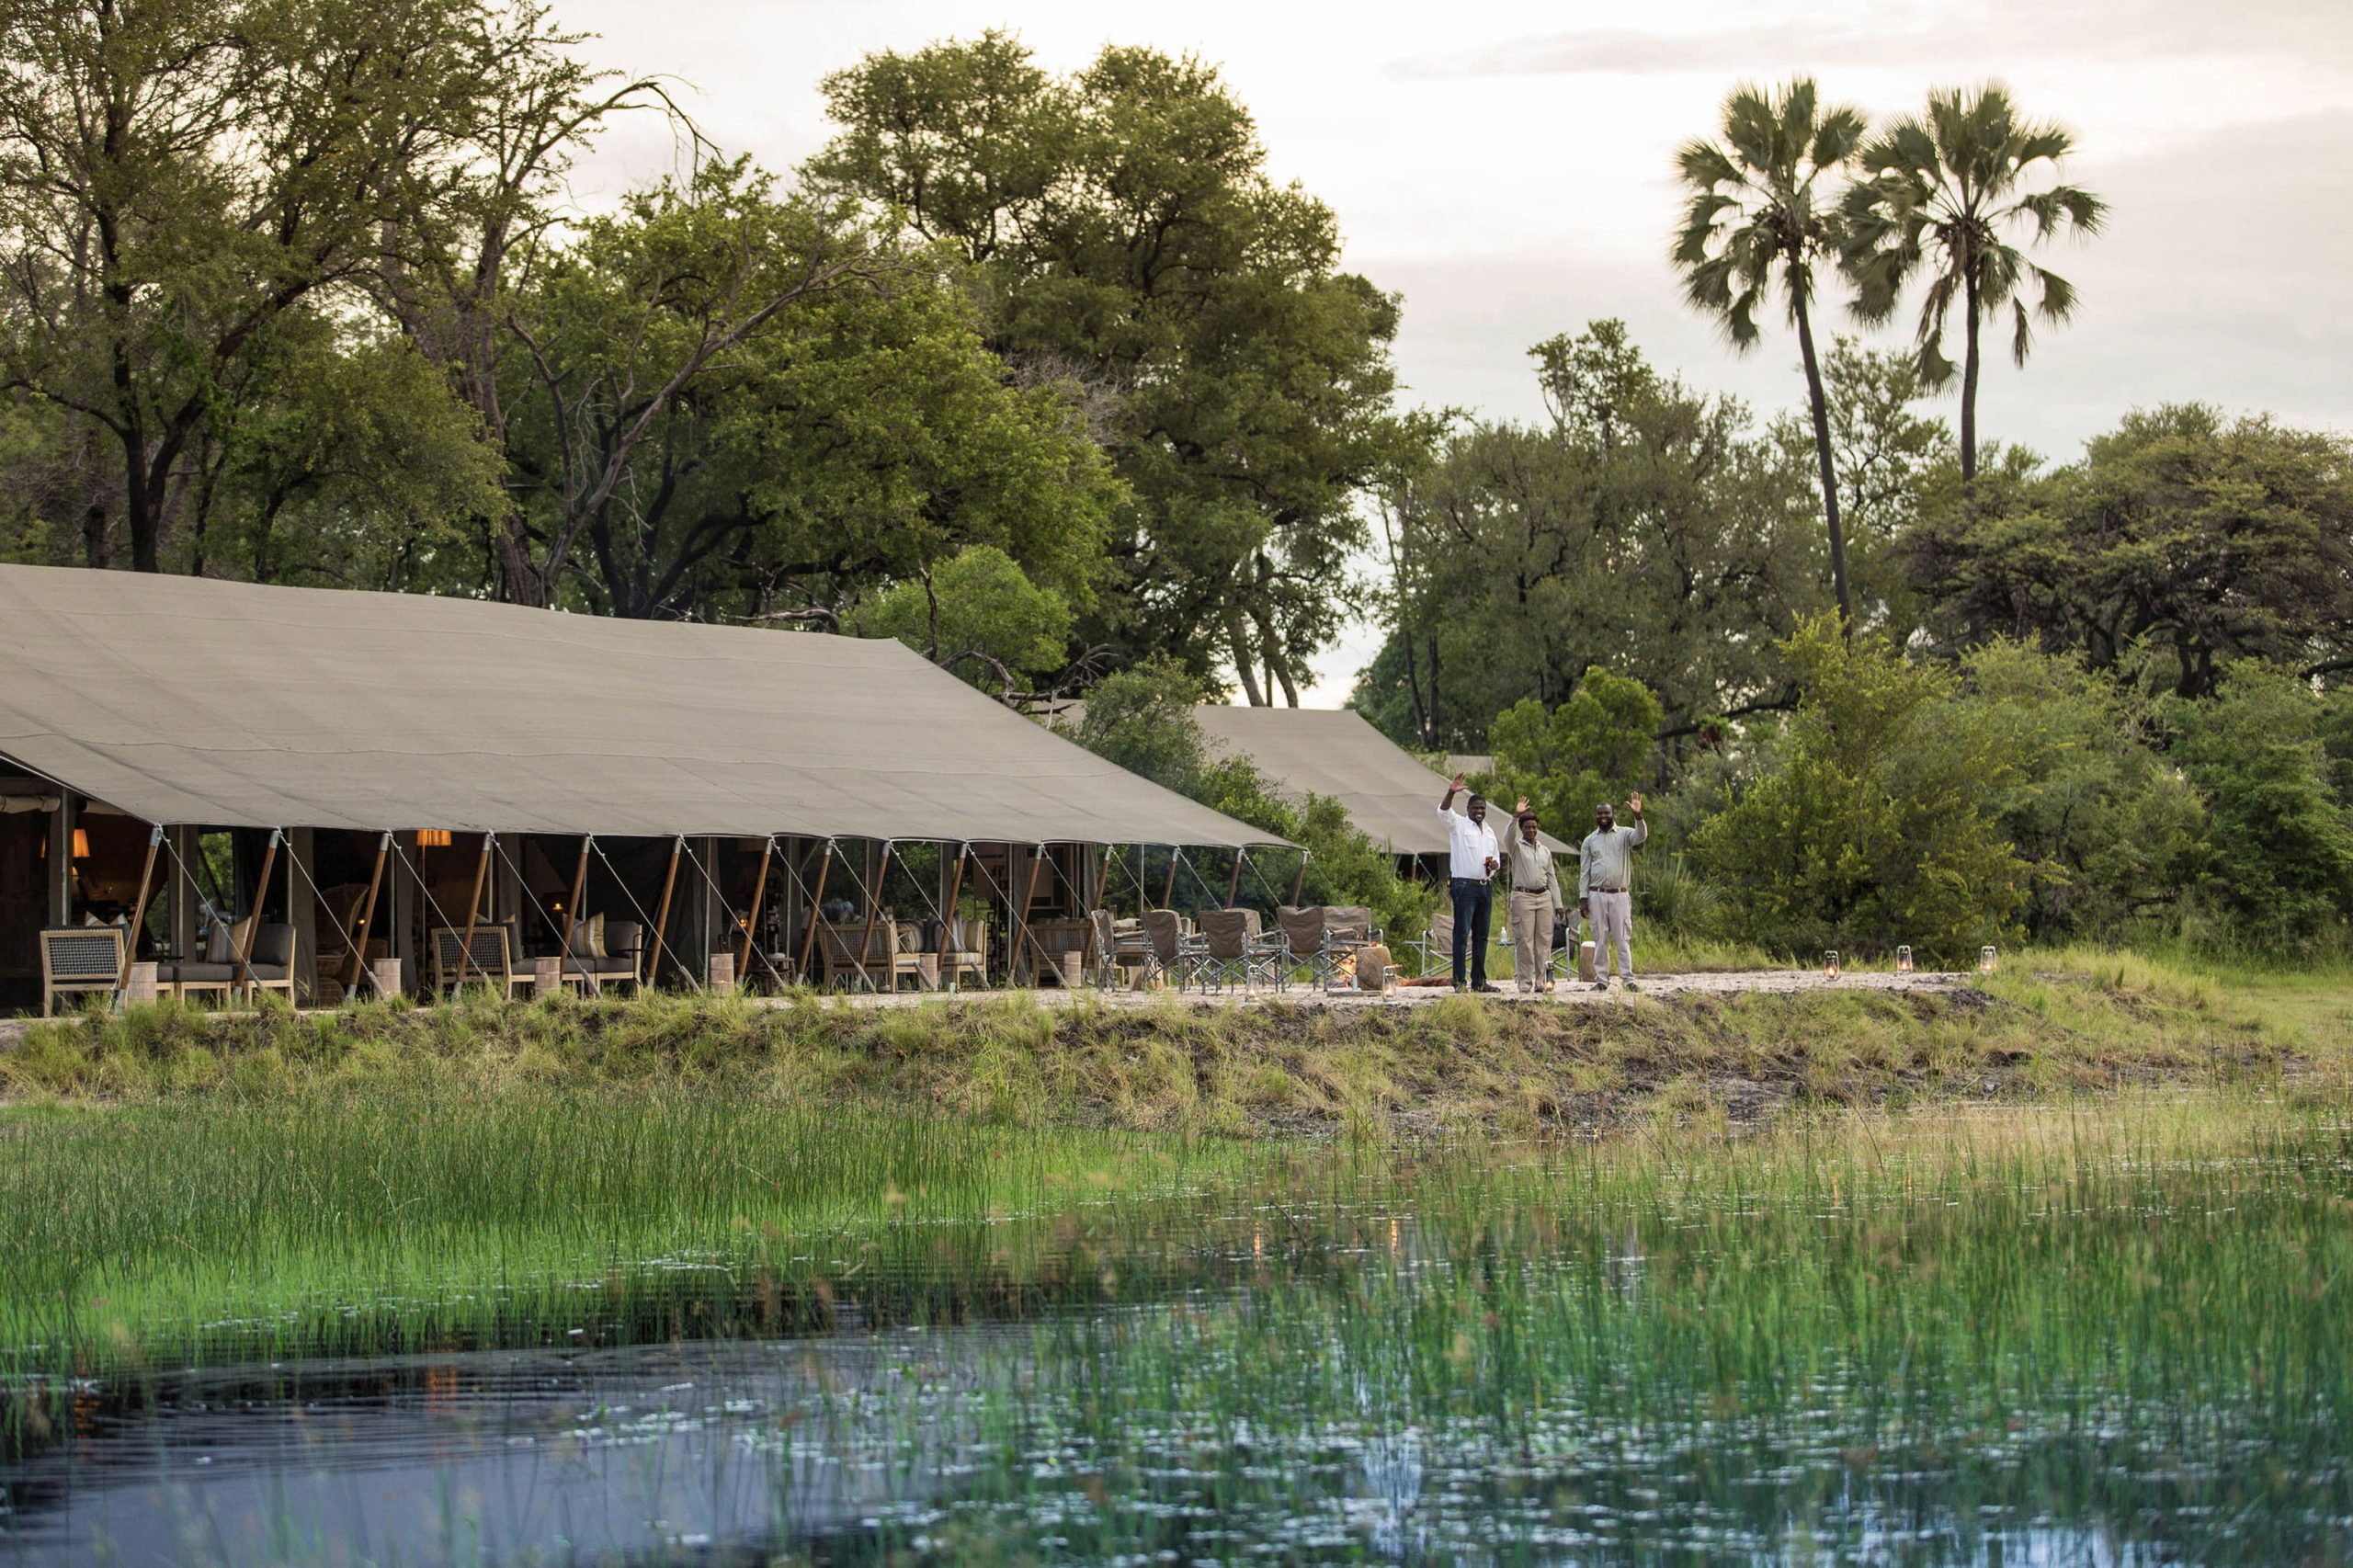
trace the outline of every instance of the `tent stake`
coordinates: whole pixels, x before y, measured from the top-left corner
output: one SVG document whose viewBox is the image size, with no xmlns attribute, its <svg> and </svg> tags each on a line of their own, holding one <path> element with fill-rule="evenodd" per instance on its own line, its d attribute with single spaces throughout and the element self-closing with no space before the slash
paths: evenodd
<svg viewBox="0 0 2353 1568">
<path fill-rule="evenodd" d="M 260 872 L 256 881 L 253 909 L 247 920 L 244 940 L 238 945 L 236 966 L 232 983 L 231 995 L 245 984 L 249 977 L 251 953 L 257 937 L 263 902 L 271 872 L 274 867 L 281 831 L 274 828 L 266 848 Z"/>
<path fill-rule="evenodd" d="M 810 895 L 811 903 L 803 943 L 798 964 L 798 979 L 804 983 L 808 983 L 809 971 L 823 905 L 823 896 L 834 849 L 834 841 L 828 838 L 821 859 L 819 873 Z"/>
<path fill-rule="evenodd" d="M 357 937 L 351 940 L 351 956 L 345 989 L 356 992 L 360 979 L 366 972 L 365 951 L 392 835 L 387 832 L 381 835 L 366 896 L 362 905 Z"/>
<path fill-rule="evenodd" d="M 150 897 L 150 882 L 165 831 L 159 824 L 153 827 L 144 858 L 136 903 L 127 935 L 123 969 L 119 980 L 119 990 L 127 993 L 130 981 L 130 974 Z"/>
<path fill-rule="evenodd" d="M 741 956 L 736 966 L 740 984 L 748 985 L 751 978 L 750 960 L 756 941 L 774 847 L 774 836 L 770 835 L 765 838 L 751 904 L 745 920 Z"/>
<path fill-rule="evenodd" d="M 663 951 L 665 934 L 684 838 L 675 837 L 655 918 L 652 949 L 645 972 L 640 976 L 640 984 L 658 983 L 658 971 Z"/>
</svg>

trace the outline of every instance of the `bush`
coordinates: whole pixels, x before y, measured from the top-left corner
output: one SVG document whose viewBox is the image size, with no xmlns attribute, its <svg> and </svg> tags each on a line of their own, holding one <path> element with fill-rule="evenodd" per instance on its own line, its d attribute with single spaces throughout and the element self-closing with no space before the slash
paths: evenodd
<svg viewBox="0 0 2353 1568">
<path fill-rule="evenodd" d="M 1035 585 L 1011 556 L 993 546 L 972 544 L 918 580 L 900 582 L 881 596 L 866 620 L 867 628 L 878 635 L 896 638 L 932 659 L 950 662 L 966 653 L 978 653 L 1000 662 L 1013 676 L 1028 677 L 1063 665 L 1072 628 L 1072 611 L 1060 593 Z M 957 673 L 974 684 L 990 689 L 1003 684 L 996 671 L 979 659 L 956 665 Z"/>
<path fill-rule="evenodd" d="M 1832 618 L 1808 620 L 1783 646 L 1804 694 L 1783 738 L 1778 768 L 1742 782 L 1729 809 L 1702 824 L 1691 838 L 1692 858 L 1727 897 L 1729 934 L 1769 949 L 1803 950 L 1824 947 L 1868 954 L 1907 941 L 1932 961 L 1957 963 L 1982 943 L 2012 937 L 2029 872 L 1985 812 L 1987 799 L 2020 777 L 2019 746 L 1977 708 L 1961 700 L 1952 676 L 1907 662 L 1877 638 L 1843 639 Z"/>
</svg>

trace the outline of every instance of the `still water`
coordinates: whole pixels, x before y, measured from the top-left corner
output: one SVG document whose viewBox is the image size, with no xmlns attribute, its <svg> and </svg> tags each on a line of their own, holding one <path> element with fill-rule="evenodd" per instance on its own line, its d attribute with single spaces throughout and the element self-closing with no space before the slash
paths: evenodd
<svg viewBox="0 0 2353 1568">
<path fill-rule="evenodd" d="M 2312 1125 L 2248 1148 L 1942 1157 L 1932 1152 L 1794 1153 L 1650 1165 L 1576 1160 L 1342 1175 L 1264 1200 L 1165 1207 L 1079 1290 L 949 1322 L 879 1324 L 845 1307 L 818 1333 L 228 1366 L 68 1391 L 0 1454 L 0 1563 L 622 1563 L 867 1560 L 2085 1562 L 2337 1562 L 2353 1554 L 2352 1176 L 2343 1130 Z"/>
</svg>

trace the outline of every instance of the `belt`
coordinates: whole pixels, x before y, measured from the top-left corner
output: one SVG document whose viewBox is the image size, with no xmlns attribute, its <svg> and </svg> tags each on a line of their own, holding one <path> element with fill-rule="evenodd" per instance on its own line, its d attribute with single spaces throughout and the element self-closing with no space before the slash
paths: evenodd
<svg viewBox="0 0 2353 1568">
<path fill-rule="evenodd" d="M 1483 887 L 1490 885 L 1490 879 L 1471 877 L 1452 877 L 1449 883 L 1454 886 L 1462 886 Z"/>
<path fill-rule="evenodd" d="M 1629 892 L 1629 888 L 1620 887 L 1590 887 L 1587 891 L 1588 894 L 1593 893 L 1617 893 Z"/>
</svg>

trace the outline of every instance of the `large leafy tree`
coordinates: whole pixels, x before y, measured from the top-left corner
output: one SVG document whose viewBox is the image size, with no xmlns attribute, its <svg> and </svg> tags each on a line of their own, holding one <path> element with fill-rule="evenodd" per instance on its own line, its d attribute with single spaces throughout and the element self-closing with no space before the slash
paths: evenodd
<svg viewBox="0 0 2353 1568">
<path fill-rule="evenodd" d="M 1761 338 L 1758 310 L 1778 297 L 1797 336 L 1806 384 L 1836 599 L 1844 624 L 1851 631 L 1855 616 L 1826 398 L 1813 336 L 1816 265 L 1833 266 L 1837 256 L 1836 194 L 1825 187 L 1843 176 L 1866 132 L 1863 116 L 1851 107 L 1821 105 L 1813 81 L 1800 78 L 1775 93 L 1744 85 L 1732 93 L 1722 108 L 1719 139 L 1690 141 L 1677 154 L 1681 177 L 1689 193 L 1671 256 L 1684 278 L 1687 301 L 1720 321 L 1735 350 L 1749 352 Z"/>
<path fill-rule="evenodd" d="M 2060 325 L 2073 315 L 2078 296 L 2069 281 L 2029 258 L 2026 252 L 2063 233 L 2093 234 L 2102 227 L 2107 206 L 2087 189 L 2050 177 L 2073 148 L 2073 137 L 2061 125 L 2023 118 L 2005 87 L 1992 84 L 1977 89 L 1931 92 L 1924 115 L 1900 119 L 1872 137 L 1859 151 L 1863 177 L 1849 187 L 1844 202 L 1844 264 L 1854 282 L 1856 312 L 1872 324 L 1891 319 L 1914 279 L 1924 284 L 1915 335 L 1922 376 L 1932 388 L 1949 384 L 1956 368 L 1943 350 L 1944 335 L 1956 303 L 1961 317 L 1960 449 L 1963 481 L 1976 474 L 1981 328 L 1989 315 L 2009 309 L 2012 361 L 2026 364 L 2035 323 Z"/>
<path fill-rule="evenodd" d="M 919 584 L 969 544 L 996 547 L 1039 585 L 1078 605 L 1091 594 L 1120 485 L 1058 388 L 1011 386 L 983 342 L 959 265 L 928 248 L 880 240 L 740 163 L 709 163 L 689 180 L 646 189 L 539 259 L 537 274 L 506 298 L 499 392 L 517 506 L 494 542 L 539 599 L 568 597 L 608 613 L 644 618 L 804 612 L 836 618 L 864 593 L 902 580 Z"/>
<path fill-rule="evenodd" d="M 0 30 L 0 224 L 6 227 L 6 317 L 0 321 L 0 362 L 8 383 L 71 413 L 111 449 L 112 482 L 91 499 L 87 558 L 102 563 L 119 534 L 136 569 L 163 569 L 174 535 L 234 455 L 228 427 L 282 390 L 284 368 L 323 324 L 345 319 L 384 257 L 388 235 L 438 222 L 465 181 L 466 150 L 493 108 L 482 62 L 505 13 L 494 0 L 30 0 L 7 7 Z"/>
<path fill-rule="evenodd" d="M 2339 676 L 2353 665 L 2353 443 L 2336 434 L 2293 430 L 2264 418 L 2232 418 L 2203 405 L 2175 405 L 2135 414 L 2088 444 L 2082 460 L 2048 474 L 2009 467 L 1984 472 L 1968 495 L 1934 502 L 1910 538 L 1920 589 L 1934 608 L 1931 624 L 1949 647 L 1963 648 L 2004 636 L 2032 640 L 2047 651 L 2079 653 L 2093 667 L 2164 684 L 2183 697 L 2209 696 L 2232 661 L 2255 657 L 2313 677 Z"/>
<path fill-rule="evenodd" d="M 1390 413 L 1397 301 L 1339 267 L 1337 222 L 1324 203 L 1269 176 L 1253 119 L 1207 64 L 1140 48 L 1108 47 L 1088 68 L 1063 79 L 1039 69 L 1017 40 L 994 33 L 905 53 L 881 52 L 824 83 L 838 136 L 809 167 L 819 181 L 900 215 L 917 233 L 951 245 L 978 270 L 988 309 L 987 339 L 1022 378 L 1075 386 L 1133 496 L 1110 550 L 1118 574 L 1078 633 L 1089 642 L 1169 651 L 1199 674 L 1226 665 L 1253 701 L 1295 697 L 1312 657 L 1333 639 L 1354 603 L 1347 562 L 1363 535 L 1358 500 L 1400 437 Z"/>
<path fill-rule="evenodd" d="M 1383 492 L 1381 517 L 1394 577 L 1385 599 L 1390 635 L 1355 696 L 1370 719 L 1406 743 L 1434 749 L 1484 750 L 1492 717 L 1528 698 L 1548 711 L 1570 699 L 1592 666 L 1640 680 L 1659 698 L 1668 739 L 1694 736 L 1711 717 L 1783 706 L 1790 699 L 1775 644 L 1824 600 L 1820 540 L 1806 469 L 1756 430 L 1736 401 L 1701 396 L 1650 367 L 1618 322 L 1597 322 L 1586 333 L 1553 338 L 1531 350 L 1552 420 L 1541 427 L 1482 423 L 1453 431 L 1430 462 L 1402 468 Z"/>
</svg>

